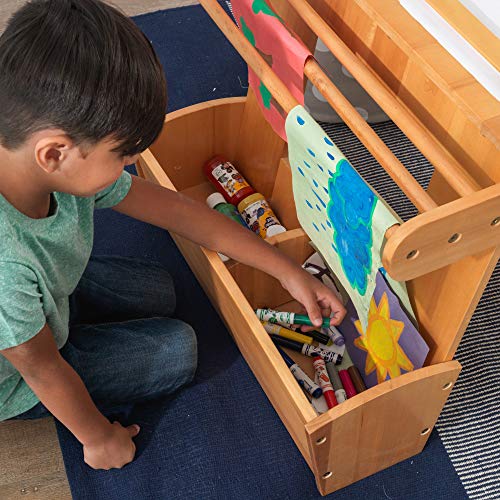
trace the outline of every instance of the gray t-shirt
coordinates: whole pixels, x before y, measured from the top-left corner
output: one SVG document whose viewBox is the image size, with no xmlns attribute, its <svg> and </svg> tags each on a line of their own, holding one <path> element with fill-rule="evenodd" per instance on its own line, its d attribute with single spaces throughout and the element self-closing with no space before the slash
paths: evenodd
<svg viewBox="0 0 500 500">
<path fill-rule="evenodd" d="M 54 193 L 55 208 L 50 216 L 42 219 L 32 219 L 18 211 L 0 194 L 0 350 L 20 345 L 38 334 L 47 322 L 60 349 L 68 339 L 69 297 L 76 287 L 90 258 L 94 235 L 93 214 L 95 208 L 108 208 L 121 202 L 129 192 L 132 180 L 130 174 L 124 171 L 120 178 L 111 186 L 94 196 L 85 198 L 62 193 Z M 0 354 L 0 421 L 20 414 L 36 405 L 39 400 L 24 381 L 19 372 Z"/>
</svg>

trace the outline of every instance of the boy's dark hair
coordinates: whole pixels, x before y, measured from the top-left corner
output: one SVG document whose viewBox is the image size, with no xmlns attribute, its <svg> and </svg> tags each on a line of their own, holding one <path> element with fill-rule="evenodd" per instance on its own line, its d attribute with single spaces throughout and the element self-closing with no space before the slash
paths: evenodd
<svg viewBox="0 0 500 500">
<path fill-rule="evenodd" d="M 20 9 L 10 20 L 6 29 L 0 38 L 0 144 L 10 150 L 18 148 L 34 133 L 45 128 L 61 128 L 79 145 L 94 144 L 107 137 L 113 137 L 120 145 L 113 150 L 124 155 L 134 155 L 147 149 L 158 136 L 163 125 L 167 99 L 165 77 L 160 63 L 150 43 L 132 21 L 114 8 L 98 0 L 33 0 Z"/>
</svg>

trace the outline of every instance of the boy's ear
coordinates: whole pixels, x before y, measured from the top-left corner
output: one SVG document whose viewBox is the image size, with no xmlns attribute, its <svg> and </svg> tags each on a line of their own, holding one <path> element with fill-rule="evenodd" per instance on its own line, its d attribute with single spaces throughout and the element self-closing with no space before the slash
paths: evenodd
<svg viewBox="0 0 500 500">
<path fill-rule="evenodd" d="M 48 173 L 52 173 L 56 171 L 60 168 L 64 161 L 68 159 L 71 153 L 74 153 L 74 142 L 66 135 L 52 135 L 40 138 L 35 145 L 35 159 L 37 163 L 42 169 Z"/>
</svg>

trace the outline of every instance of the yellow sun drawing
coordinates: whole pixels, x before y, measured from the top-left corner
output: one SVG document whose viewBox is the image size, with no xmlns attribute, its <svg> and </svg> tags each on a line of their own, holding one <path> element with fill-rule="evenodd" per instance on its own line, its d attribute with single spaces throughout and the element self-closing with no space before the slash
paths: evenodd
<svg viewBox="0 0 500 500">
<path fill-rule="evenodd" d="M 403 322 L 397 321 L 390 318 L 390 309 L 387 294 L 384 292 L 378 307 L 375 301 L 374 297 L 372 297 L 368 314 L 368 325 L 365 333 L 359 320 L 355 321 L 355 327 L 361 336 L 354 340 L 355 346 L 367 352 L 365 368 L 365 373 L 368 375 L 376 370 L 378 384 L 383 382 L 389 373 L 390 378 L 394 378 L 401 375 L 400 367 L 407 371 L 413 370 L 414 366 L 408 358 L 398 342 L 405 326 Z"/>
</svg>

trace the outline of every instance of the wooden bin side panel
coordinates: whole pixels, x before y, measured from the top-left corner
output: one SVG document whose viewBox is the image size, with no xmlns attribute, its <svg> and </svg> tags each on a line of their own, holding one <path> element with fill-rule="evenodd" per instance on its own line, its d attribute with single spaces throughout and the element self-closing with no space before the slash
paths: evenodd
<svg viewBox="0 0 500 500">
<path fill-rule="evenodd" d="M 205 162 L 217 154 L 222 154 L 230 160 L 234 159 L 238 146 L 240 125 L 246 102 L 246 97 L 236 97 L 205 102 L 170 113 L 166 117 L 164 128 L 160 136 L 151 147 L 150 151 L 165 171 L 172 182 L 179 191 L 208 182 L 202 168 Z"/>
<path fill-rule="evenodd" d="M 337 490 L 419 453 L 423 448 L 457 378 L 461 368 L 459 362 L 451 361 L 445 363 L 423 368 L 383 383 L 337 406 L 306 425 L 309 441 L 309 448 L 313 461 L 313 469 L 320 492 L 324 495 Z"/>
<path fill-rule="evenodd" d="M 300 388 L 278 353 L 269 337 L 258 320 L 248 302 L 224 264 L 216 253 L 205 249 L 183 238 L 172 234 L 177 245 L 214 306 L 230 330 L 238 347 L 267 395 L 308 464 L 311 465 L 304 424 L 316 417 L 315 411 L 307 401 Z M 145 178 L 174 190 L 174 186 L 156 159 L 149 150 L 141 155 L 140 169 Z"/>
</svg>

